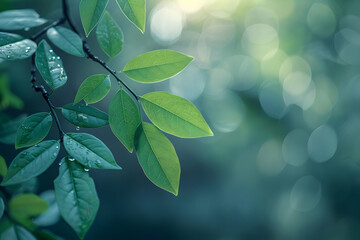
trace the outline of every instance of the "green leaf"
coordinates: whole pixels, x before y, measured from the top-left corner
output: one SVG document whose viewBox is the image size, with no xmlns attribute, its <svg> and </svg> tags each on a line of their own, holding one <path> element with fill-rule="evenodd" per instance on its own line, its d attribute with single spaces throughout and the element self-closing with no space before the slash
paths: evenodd
<svg viewBox="0 0 360 240">
<path fill-rule="evenodd" d="M 153 123 L 161 130 L 176 136 L 184 138 L 193 138 L 209 136 L 214 136 L 210 128 L 197 108 L 189 101 L 183 98 L 164 92 L 152 92 L 140 97 L 143 108 L 146 114 Z"/>
<path fill-rule="evenodd" d="M 110 104 L 109 109 L 109 121 L 111 129 L 114 134 L 122 143 L 128 150 L 130 152 L 132 152 L 134 147 L 134 139 L 135 133 L 137 128 L 141 122 L 141 117 L 138 105 L 132 99 L 125 91 L 121 89 L 113 98 Z"/>
<path fill-rule="evenodd" d="M 17 34 L 15 34 L 4 32 L 0 32 L 0 46 L 1 46 L 17 42 L 23 40 L 23 37 Z"/>
<path fill-rule="evenodd" d="M 110 76 L 108 75 L 99 74 L 97 75 L 93 75 L 84 80 L 82 84 L 81 84 L 77 93 L 74 101 L 74 105 L 83 100 L 88 104 L 96 103 L 97 102 L 101 100 L 107 95 L 110 90 L 111 86 Z"/>
<path fill-rule="evenodd" d="M 28 39 L 23 39 L 20 35 L 1 32 L 0 33 L 0 60 L 15 60 L 24 59 L 30 57 L 35 52 L 37 47 L 36 43 Z"/>
<path fill-rule="evenodd" d="M 6 144 L 13 144 L 15 143 L 16 133 L 18 128 L 25 118 L 27 116 L 23 115 L 21 115 L 16 118 L 17 119 L 12 120 L 6 119 L 2 119 L 0 126 L 0 142 Z"/>
<path fill-rule="evenodd" d="M 10 200 L 9 205 L 10 214 L 13 216 L 27 216 L 27 217 L 39 215 L 47 210 L 48 206 L 47 202 L 41 198 L 34 194 L 19 194 L 21 195 L 17 195 Z"/>
<path fill-rule="evenodd" d="M 0 175 L 1 177 L 5 177 L 5 176 L 7 173 L 7 165 L 5 160 L 0 154 Z"/>
<path fill-rule="evenodd" d="M 0 196 L 0 220 L 2 217 L 5 209 L 5 205 L 3 200 Z"/>
<path fill-rule="evenodd" d="M 52 140 L 48 140 L 40 143 L 39 144 L 25 150 L 17 155 L 10 165 L 7 174 L 4 179 L 4 180 L 0 185 L 5 186 L 12 185 L 25 182 L 39 175 L 49 168 L 51 164 L 55 161 L 60 149 L 60 145 L 59 141 Z"/>
<path fill-rule="evenodd" d="M 1 234 L 0 239 L 1 240 L 36 240 L 36 239 L 29 231 L 22 227 L 17 225 L 13 225 Z"/>
<path fill-rule="evenodd" d="M 36 144 L 43 140 L 48 134 L 50 130 L 52 123 L 52 117 L 50 113 L 43 112 L 41 113 L 33 114 L 25 119 L 19 127 L 17 131 L 15 145 L 16 149 L 24 147 L 28 147 Z"/>
<path fill-rule="evenodd" d="M 76 33 L 69 29 L 64 27 L 58 26 L 54 28 L 50 28 L 47 32 L 47 35 L 51 42 L 57 46 L 57 47 L 66 52 L 75 56 L 82 57 L 86 56 L 83 50 L 83 43 L 80 37 Z"/>
<path fill-rule="evenodd" d="M 47 20 L 40 18 L 38 13 L 31 9 L 20 9 L 18 10 L 11 10 L 0 12 L 0 29 L 7 30 L 19 30 L 23 29 L 26 30 L 29 28 L 39 26 L 47 22 Z"/>
<path fill-rule="evenodd" d="M 71 226 L 81 239 L 83 239 L 86 233 L 92 224 L 99 208 L 99 201 L 93 180 L 80 164 L 75 161 L 71 161 L 64 158 L 61 162 L 59 171 L 59 175 L 54 182 L 56 197 L 60 212 L 65 221 Z"/>
<path fill-rule="evenodd" d="M 8 108 L 22 109 L 24 104 L 22 100 L 14 94 L 12 92 L 10 88 L 9 79 L 7 75 L 0 75 L 0 111 L 2 111 Z M 1 39 L 1 35 L 0 37 Z"/>
<path fill-rule="evenodd" d="M 162 81 L 167 79 L 176 75 L 184 69 L 194 58 L 178 52 L 170 50 L 157 50 L 150 52 L 146 53 L 135 58 L 128 62 L 123 71 L 127 76 L 136 81 L 146 83 L 150 83 Z"/>
<path fill-rule="evenodd" d="M 64 146 L 68 154 L 77 161 L 83 165 L 88 168 L 107 169 L 121 169 L 117 164 L 112 153 L 102 141 L 95 137 L 89 134 L 85 133 L 69 133 L 65 134 L 63 140 Z"/>
<path fill-rule="evenodd" d="M 90 33 L 95 27 L 98 23 L 103 13 L 104 12 L 109 0 L 81 0 L 80 5 L 80 15 L 85 33 L 87 37 L 88 37 Z"/>
<path fill-rule="evenodd" d="M 95 128 L 105 126 L 109 124 L 108 119 L 108 115 L 94 107 L 83 105 L 85 104 L 78 104 L 74 106 L 73 104 L 67 104 L 69 105 L 65 105 L 62 109 L 62 113 L 65 118 L 66 119 L 73 124 L 79 127 L 88 128 Z"/>
<path fill-rule="evenodd" d="M 15 219 L 22 224 L 31 228 L 35 228 L 35 226 L 30 217 L 34 217 L 44 212 L 48 209 L 48 203 L 44 200 L 36 195 L 32 194 L 21 194 L 12 198 L 9 203 L 9 207 L 10 215 L 11 215 L 13 219 Z"/>
<path fill-rule="evenodd" d="M 177 196 L 178 192 L 180 176 L 180 166 L 178 158 L 174 148 L 172 144 L 161 131 L 151 124 L 143 122 L 139 127 L 136 133 L 135 142 L 135 148 L 139 162 L 145 174 L 150 180 L 152 182 L 159 187 Z"/>
<path fill-rule="evenodd" d="M 145 32 L 146 11 L 145 0 L 117 0 L 117 2 L 120 8 L 127 18 L 143 33 Z"/>
<path fill-rule="evenodd" d="M 36 66 L 44 80 L 48 85 L 50 87 L 54 90 L 64 85 L 67 81 L 67 76 L 63 67 L 62 60 L 55 53 L 48 44 L 46 40 L 42 40 L 40 43 L 36 52 L 36 56 L 35 60 Z"/>
<path fill-rule="evenodd" d="M 96 30 L 96 36 L 99 44 L 102 50 L 111 58 L 115 57 L 115 56 L 121 52 L 124 40 L 123 34 L 120 28 L 108 12 L 105 12 L 105 13 L 100 22 Z"/>
</svg>

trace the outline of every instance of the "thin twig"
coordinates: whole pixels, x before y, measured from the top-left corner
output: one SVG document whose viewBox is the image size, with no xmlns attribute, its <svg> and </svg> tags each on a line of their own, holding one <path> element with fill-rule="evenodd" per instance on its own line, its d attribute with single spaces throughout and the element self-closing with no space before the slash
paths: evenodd
<svg viewBox="0 0 360 240">
<path fill-rule="evenodd" d="M 55 111 L 55 107 L 54 106 L 49 98 L 49 95 L 47 91 L 43 85 L 37 85 L 36 80 L 36 70 L 35 59 L 35 55 L 32 56 L 31 77 L 31 81 L 30 81 L 34 90 L 41 93 L 44 99 L 48 105 L 50 109 L 51 113 L 55 120 L 59 133 L 60 137 L 60 141 L 62 141 L 62 136 L 63 138 L 64 133 L 61 126 L 57 115 Z"/>
<path fill-rule="evenodd" d="M 83 43 L 83 48 L 88 58 L 98 63 L 104 68 L 112 75 L 116 78 L 116 80 L 122 84 L 137 100 L 139 100 L 139 96 L 118 77 L 116 71 L 115 71 L 108 66 L 104 61 L 92 53 L 92 52 L 89 46 L 85 40 Z"/>
<path fill-rule="evenodd" d="M 30 39 L 34 41 L 42 35 L 47 32 L 47 30 L 53 27 L 55 27 L 65 22 L 66 20 L 66 16 L 65 18 L 64 16 L 60 18 L 51 24 L 45 27 L 41 30 L 32 36 Z"/>
</svg>

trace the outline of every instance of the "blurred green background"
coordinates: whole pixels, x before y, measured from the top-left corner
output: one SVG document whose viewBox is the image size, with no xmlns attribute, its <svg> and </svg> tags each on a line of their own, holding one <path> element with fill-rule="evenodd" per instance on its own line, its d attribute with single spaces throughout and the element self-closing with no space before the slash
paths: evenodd
<svg viewBox="0 0 360 240">
<path fill-rule="evenodd" d="M 175 197 L 151 184 L 144 175 L 134 155 L 129 154 L 107 127 L 95 130 L 80 129 L 101 138 L 113 152 L 122 171 L 89 171 L 95 180 L 101 204 L 97 217 L 86 238 L 90 240 L 105 239 L 214 239 L 218 240 L 249 239 L 299 240 L 304 239 L 360 239 L 360 179 L 359 175 L 360 137 L 360 0 L 148 0 L 147 5 L 147 22 L 145 36 L 130 24 L 112 0 L 107 8 L 123 30 L 125 37 L 124 52 L 108 63 L 118 71 L 130 60 L 141 53 L 160 48 L 169 48 L 194 56 L 195 60 L 184 72 L 172 79 L 158 84 L 143 85 L 122 77 L 139 94 L 157 90 L 170 92 L 193 101 L 208 121 L 214 132 L 215 137 L 192 140 L 169 137 L 174 144 L 180 159 L 182 170 L 179 196 Z M 0 63 L 2 73 L 8 76 L 11 91 L 24 101 L 24 111 L 28 114 L 49 110 L 40 94 L 34 93 L 29 83 L 30 60 Z M 55 51 L 63 58 L 65 68 L 69 77 L 67 85 L 52 95 L 55 106 L 62 106 L 73 101 L 76 92 L 82 81 L 91 74 L 106 73 L 95 62 L 66 55 L 54 46 Z M 33 8 L 45 18 L 54 20 L 61 15 L 60 1 L 36 0 L 0 0 L 0 9 Z M 59 172 L 56 164 L 39 178 L 39 192 L 54 188 L 52 182 Z M 75 235 L 62 220 L 49 228 L 55 233 L 68 239 L 75 239 Z M 1 153 L 9 163 L 18 153 L 12 146 L 0 145 Z M 71 1 L 72 16 L 79 30 L 81 25 L 78 13 L 78 0 Z M 96 106 L 105 111 L 117 88 L 114 80 L 112 93 Z M 91 34 L 89 42 L 96 54 L 106 59 L 97 44 L 95 35 Z M 62 119 L 66 132 L 76 131 L 74 126 Z M 58 138 L 55 127 L 48 138 Z M 10 115 L 17 116 L 21 111 L 9 110 Z M 20 33 L 29 36 L 38 30 Z"/>
</svg>

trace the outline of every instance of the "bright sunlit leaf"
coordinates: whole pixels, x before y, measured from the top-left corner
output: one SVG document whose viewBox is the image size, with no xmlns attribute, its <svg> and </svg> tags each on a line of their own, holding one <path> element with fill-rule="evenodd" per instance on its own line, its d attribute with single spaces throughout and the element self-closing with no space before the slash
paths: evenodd
<svg viewBox="0 0 360 240">
<path fill-rule="evenodd" d="M 193 61 L 193 57 L 185 55 L 181 53 L 175 51 L 169 50 L 157 50 L 155 51 L 149 52 L 139 56 L 133 59 L 124 67 L 123 71 L 127 76 L 136 81 L 146 83 L 150 83 L 162 81 L 167 79 L 176 75 L 180 72 L 192 61 Z"/>
</svg>

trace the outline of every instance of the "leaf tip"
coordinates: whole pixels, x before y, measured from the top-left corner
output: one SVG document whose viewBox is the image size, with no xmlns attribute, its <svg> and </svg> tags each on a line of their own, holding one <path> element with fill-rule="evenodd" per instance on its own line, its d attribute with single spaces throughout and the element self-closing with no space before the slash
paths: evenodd
<svg viewBox="0 0 360 240">
<path fill-rule="evenodd" d="M 214 136 L 214 134 L 210 128 L 209 129 L 209 133 L 210 135 L 208 136 Z"/>
</svg>

